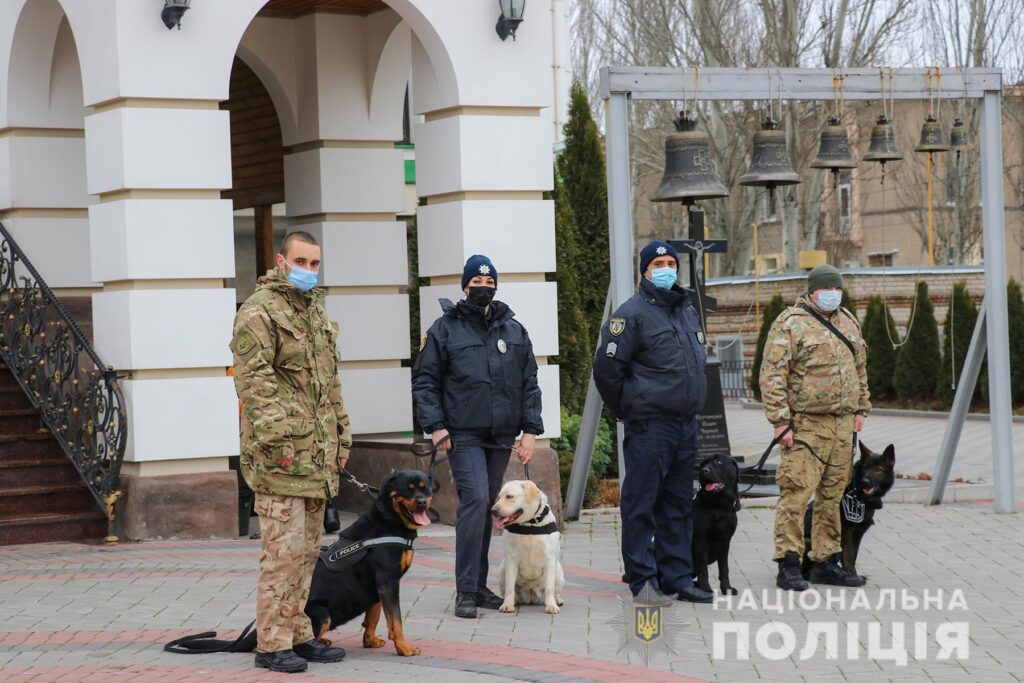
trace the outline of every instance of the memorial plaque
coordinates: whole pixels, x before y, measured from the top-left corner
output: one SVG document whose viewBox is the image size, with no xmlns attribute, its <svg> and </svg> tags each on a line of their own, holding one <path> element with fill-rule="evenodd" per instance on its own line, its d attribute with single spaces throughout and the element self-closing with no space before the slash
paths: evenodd
<svg viewBox="0 0 1024 683">
<path fill-rule="evenodd" d="M 724 401 L 721 386 L 720 369 L 721 361 L 714 357 L 708 357 L 706 369 L 707 385 L 707 397 L 705 405 L 699 416 L 698 452 L 697 460 L 716 453 L 731 454 L 729 439 L 724 408 Z"/>
</svg>

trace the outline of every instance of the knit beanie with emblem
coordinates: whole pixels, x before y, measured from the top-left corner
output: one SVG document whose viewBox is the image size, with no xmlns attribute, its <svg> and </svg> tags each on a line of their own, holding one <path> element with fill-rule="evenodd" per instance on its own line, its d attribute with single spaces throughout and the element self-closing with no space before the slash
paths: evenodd
<svg viewBox="0 0 1024 683">
<path fill-rule="evenodd" d="M 808 284 L 807 291 L 812 292 L 829 287 L 843 287 L 843 282 L 841 274 L 834 266 L 828 264 L 824 264 L 816 267 L 809 272 L 808 277 Z"/>
<path fill-rule="evenodd" d="M 651 262 L 656 258 L 660 256 L 670 255 L 676 260 L 676 268 L 678 271 L 679 260 L 679 256 L 676 249 L 666 242 L 654 240 L 647 244 L 640 252 L 640 274 L 643 275 L 647 270 Z"/>
<path fill-rule="evenodd" d="M 474 277 L 479 275 L 493 277 L 496 287 L 498 283 L 498 272 L 489 258 L 484 255 L 472 255 L 465 263 L 461 284 L 462 289 L 465 289 L 469 281 Z"/>
</svg>

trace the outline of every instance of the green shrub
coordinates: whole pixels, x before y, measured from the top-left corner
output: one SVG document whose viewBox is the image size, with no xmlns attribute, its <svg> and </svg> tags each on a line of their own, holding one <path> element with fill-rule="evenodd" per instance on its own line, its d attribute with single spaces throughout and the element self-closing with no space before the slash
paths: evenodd
<svg viewBox="0 0 1024 683">
<path fill-rule="evenodd" d="M 597 479 L 603 478 L 614 456 L 614 440 L 612 432 L 607 422 L 602 419 L 599 424 L 591 462 L 591 471 Z M 565 451 L 572 455 L 575 451 L 582 419 L 580 415 L 570 414 L 564 406 L 560 408 L 561 424 L 561 437 L 551 440 L 551 447 L 560 453 Z"/>
<path fill-rule="evenodd" d="M 907 342 L 898 350 L 894 378 L 894 387 L 898 398 L 914 402 L 926 402 L 933 399 L 939 371 L 940 350 L 938 329 L 933 306 L 929 298 L 927 282 L 917 282 L 917 292 L 913 305 L 914 317 L 913 322 L 906 334 Z"/>
<path fill-rule="evenodd" d="M 1011 399 L 1014 406 L 1024 406 L 1024 297 L 1022 293 L 1021 285 L 1011 278 L 1007 284 L 1009 325 L 1011 380 Z"/>
<path fill-rule="evenodd" d="M 959 384 L 972 334 L 978 317 L 978 311 L 967 290 L 966 281 L 962 281 L 954 285 L 945 322 L 943 327 L 944 339 L 942 346 L 942 357 L 936 387 L 936 396 L 947 408 L 951 406 L 954 394 L 953 379 Z M 978 395 L 976 386 L 974 395 Z"/>
<path fill-rule="evenodd" d="M 786 305 L 781 295 L 775 294 L 762 312 L 762 321 L 757 340 L 753 365 L 749 382 L 750 387 L 756 400 L 761 400 L 759 381 L 760 368 L 762 364 L 764 348 L 769 330 L 777 317 L 786 309 Z"/>
<path fill-rule="evenodd" d="M 844 288 L 842 291 L 841 306 L 851 312 L 855 318 L 859 321 L 859 316 L 857 312 L 856 306 L 854 301 L 850 295 L 848 290 Z"/>
<path fill-rule="evenodd" d="M 893 380 L 897 354 L 893 344 L 900 341 L 899 332 L 892 317 L 880 296 L 875 295 L 869 298 L 862 327 L 862 334 L 867 347 L 867 375 L 871 399 L 885 400 L 894 397 Z M 890 329 L 886 333 L 886 324 Z"/>
</svg>

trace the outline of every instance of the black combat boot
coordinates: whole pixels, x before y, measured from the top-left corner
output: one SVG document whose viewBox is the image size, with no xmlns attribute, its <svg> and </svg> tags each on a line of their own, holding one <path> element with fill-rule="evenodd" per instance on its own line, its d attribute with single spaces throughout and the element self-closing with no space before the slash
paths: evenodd
<svg viewBox="0 0 1024 683">
<path fill-rule="evenodd" d="M 295 654 L 307 661 L 322 663 L 332 663 L 342 661 L 346 655 L 346 651 L 342 648 L 328 646 L 316 640 L 312 640 L 292 647 Z"/>
<path fill-rule="evenodd" d="M 477 607 L 488 609 L 497 610 L 504 602 L 503 598 L 497 595 L 486 586 L 480 586 L 475 596 L 475 603 Z"/>
<path fill-rule="evenodd" d="M 477 610 L 476 593 L 472 592 L 457 592 L 456 602 L 454 612 L 455 616 L 463 618 L 477 618 Z"/>
<path fill-rule="evenodd" d="M 293 673 L 306 671 L 308 667 L 306 660 L 297 656 L 292 649 L 288 649 L 271 653 L 256 653 L 254 662 L 255 666 L 269 669 L 273 671 L 287 673 Z"/>
<path fill-rule="evenodd" d="M 790 551 L 785 554 L 784 558 L 777 560 L 779 566 L 776 585 L 783 590 L 803 591 L 809 587 L 808 582 L 801 576 L 800 569 L 800 557 L 798 553 Z"/>
<path fill-rule="evenodd" d="M 866 579 L 856 574 L 848 574 L 839 563 L 839 555 L 835 554 L 822 562 L 815 563 L 811 570 L 810 579 L 811 583 L 833 585 L 847 587 L 859 587 L 865 585 Z"/>
</svg>

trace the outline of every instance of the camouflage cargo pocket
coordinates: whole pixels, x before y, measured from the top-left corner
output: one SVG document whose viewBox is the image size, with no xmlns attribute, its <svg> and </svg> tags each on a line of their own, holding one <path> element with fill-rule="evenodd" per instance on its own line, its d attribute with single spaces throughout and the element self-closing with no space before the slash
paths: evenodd
<svg viewBox="0 0 1024 683">
<path fill-rule="evenodd" d="M 315 440 L 314 435 L 314 420 L 307 418 L 297 418 L 288 419 L 288 437 L 291 441 L 293 454 L 292 462 L 287 465 L 283 465 L 278 462 L 280 455 L 276 453 L 268 457 L 264 461 L 265 472 L 286 474 L 294 476 L 307 476 L 314 473 L 313 458 Z"/>
<path fill-rule="evenodd" d="M 260 517 L 272 519 L 283 523 L 288 522 L 291 516 L 291 512 L 292 504 L 288 497 L 274 494 L 267 494 L 256 492 L 253 509 Z"/>
<path fill-rule="evenodd" d="M 803 489 L 812 485 L 813 475 L 813 466 L 810 460 L 811 456 L 807 453 L 805 448 L 795 444 L 793 448 L 781 448 L 781 461 L 776 472 L 776 482 L 780 489 L 785 490 Z"/>
<path fill-rule="evenodd" d="M 306 334 L 292 321 L 285 318 L 274 318 L 278 325 L 280 332 L 278 336 L 278 347 L 275 365 L 286 370 L 295 371 L 302 371 L 307 365 Z"/>
</svg>

